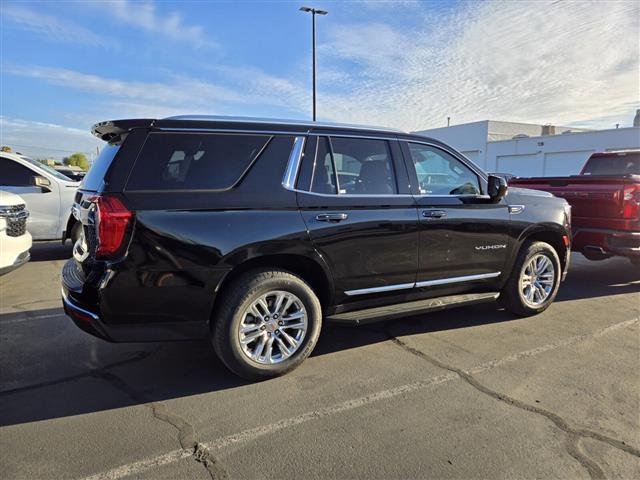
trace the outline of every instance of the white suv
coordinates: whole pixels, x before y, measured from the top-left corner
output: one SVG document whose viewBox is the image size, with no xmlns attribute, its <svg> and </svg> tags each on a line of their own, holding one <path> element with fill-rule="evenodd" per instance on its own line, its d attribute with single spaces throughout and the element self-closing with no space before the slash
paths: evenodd
<svg viewBox="0 0 640 480">
<path fill-rule="evenodd" d="M 26 208 L 24 200 L 17 195 L 7 192 L 0 191 L 0 276 L 19 267 L 28 261 L 30 257 L 29 250 L 32 244 L 32 237 L 26 229 L 27 220 L 29 213 Z"/>
<path fill-rule="evenodd" d="M 30 214 L 27 227 L 34 240 L 60 240 L 64 241 L 69 237 L 75 242 L 79 235 L 81 226 L 72 215 L 71 209 L 79 182 L 75 182 L 53 168 L 27 157 L 15 153 L 0 152 L 0 190 L 11 192 L 16 194 L 23 198 Z"/>
</svg>

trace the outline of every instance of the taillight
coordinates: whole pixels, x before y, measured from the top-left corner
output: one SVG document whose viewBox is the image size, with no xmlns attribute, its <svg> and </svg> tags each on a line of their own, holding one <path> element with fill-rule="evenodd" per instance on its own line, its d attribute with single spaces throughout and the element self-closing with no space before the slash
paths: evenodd
<svg viewBox="0 0 640 480">
<path fill-rule="evenodd" d="M 629 185 L 624 187 L 623 192 L 622 214 L 623 218 L 628 219 L 635 219 L 640 217 L 640 185 Z"/>
<path fill-rule="evenodd" d="M 127 228 L 133 215 L 126 207 L 119 198 L 112 196 L 96 196 L 90 200 L 96 204 L 96 230 L 98 243 L 96 251 L 96 257 L 114 256 L 120 249 L 126 234 Z"/>
</svg>

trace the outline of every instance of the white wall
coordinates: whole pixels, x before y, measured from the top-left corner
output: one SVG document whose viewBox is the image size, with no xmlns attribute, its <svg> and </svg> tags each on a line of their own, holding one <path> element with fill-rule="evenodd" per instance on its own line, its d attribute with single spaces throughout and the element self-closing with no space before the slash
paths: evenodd
<svg viewBox="0 0 640 480">
<path fill-rule="evenodd" d="M 640 149 L 640 128 L 634 127 L 595 131 L 591 131 L 495 141 L 488 141 L 491 126 L 499 122 L 484 121 L 416 132 L 415 133 L 443 141 L 465 155 L 486 171 L 493 172 L 509 173 L 520 176 L 560 176 L 578 174 L 588 157 L 594 152 L 600 151 L 630 149 Z M 505 123 L 498 126 L 504 131 Z M 522 124 L 514 124 L 515 130 Z"/>
<path fill-rule="evenodd" d="M 592 153 L 600 151 L 630 149 L 640 149 L 640 128 L 627 128 L 535 137 L 513 140 L 509 140 L 487 143 L 483 169 L 505 173 L 510 173 L 520 176 L 560 176 L 578 174 L 586 161 Z"/>
<path fill-rule="evenodd" d="M 414 132 L 416 134 L 437 139 L 451 146 L 462 153 L 483 168 L 485 150 L 488 133 L 488 121 L 481 121 L 470 123 L 422 131 Z"/>
</svg>

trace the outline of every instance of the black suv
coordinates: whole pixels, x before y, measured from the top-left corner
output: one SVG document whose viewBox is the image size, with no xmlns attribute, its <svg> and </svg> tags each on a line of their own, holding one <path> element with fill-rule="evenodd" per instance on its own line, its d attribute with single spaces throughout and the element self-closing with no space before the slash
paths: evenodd
<svg viewBox="0 0 640 480">
<path fill-rule="evenodd" d="M 110 341 L 158 341 L 210 337 L 217 354 L 233 372 L 252 379 L 280 375 L 296 367 L 313 351 L 324 319 L 357 323 L 498 299 L 506 309 L 518 315 L 533 315 L 546 309 L 552 302 L 569 263 L 570 213 L 567 202 L 546 193 L 507 187 L 502 177 L 489 176 L 459 153 L 439 141 L 394 130 L 345 125 L 215 117 L 182 116 L 158 120 L 146 119 L 112 121 L 96 124 L 92 132 L 107 143 L 78 191 L 73 209 L 84 230 L 62 272 L 64 310 L 81 329 Z"/>
</svg>

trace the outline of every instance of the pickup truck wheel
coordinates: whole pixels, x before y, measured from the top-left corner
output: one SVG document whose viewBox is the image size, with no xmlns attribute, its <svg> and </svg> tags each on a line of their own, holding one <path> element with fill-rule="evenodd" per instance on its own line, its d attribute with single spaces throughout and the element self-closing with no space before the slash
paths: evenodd
<svg viewBox="0 0 640 480">
<path fill-rule="evenodd" d="M 322 318 L 320 302 L 309 285 L 297 276 L 285 271 L 275 270 L 254 270 L 244 274 L 227 287 L 214 314 L 211 342 L 218 356 L 231 371 L 246 379 L 257 380 L 279 376 L 296 368 L 309 356 L 315 346 L 320 333 Z"/>
<path fill-rule="evenodd" d="M 509 311 L 520 316 L 531 316 L 546 310 L 553 301 L 557 293 L 561 277 L 561 267 L 557 253 L 549 244 L 542 242 L 529 242 L 524 245 L 519 253 L 512 272 L 505 286 L 501 292 L 500 299 L 501 304 Z"/>
</svg>

